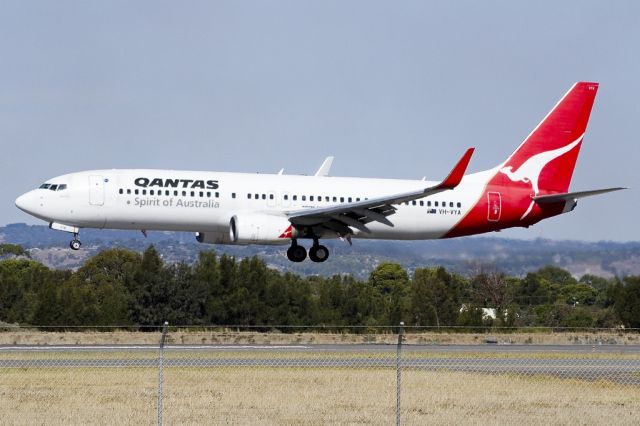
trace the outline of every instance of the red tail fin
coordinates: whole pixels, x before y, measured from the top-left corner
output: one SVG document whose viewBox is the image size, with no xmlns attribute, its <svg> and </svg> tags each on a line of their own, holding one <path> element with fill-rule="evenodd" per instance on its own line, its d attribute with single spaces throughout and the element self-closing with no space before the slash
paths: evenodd
<svg viewBox="0 0 640 426">
<path fill-rule="evenodd" d="M 531 184 L 534 195 L 561 192 L 567 192 L 598 88 L 598 83 L 586 82 L 578 82 L 564 95 L 556 105 L 516 150 L 500 167 L 500 172 L 514 182 L 522 181 Z"/>
</svg>

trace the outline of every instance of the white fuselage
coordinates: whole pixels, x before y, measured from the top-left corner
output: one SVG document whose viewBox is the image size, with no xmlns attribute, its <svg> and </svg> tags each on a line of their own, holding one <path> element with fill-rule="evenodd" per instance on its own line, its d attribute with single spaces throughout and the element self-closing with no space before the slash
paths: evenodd
<svg viewBox="0 0 640 426">
<path fill-rule="evenodd" d="M 67 174 L 48 180 L 48 185 L 66 185 L 65 190 L 37 189 L 26 193 L 16 201 L 18 207 L 47 222 L 80 228 L 97 228 L 202 232 L 217 236 L 211 242 L 226 243 L 229 230 L 230 219 L 239 214 L 257 214 L 273 216 L 274 220 L 282 219 L 282 232 L 288 227 L 287 212 L 334 206 L 387 195 L 418 190 L 431 182 L 406 180 L 236 173 L 135 169 L 123 170 L 96 170 Z M 452 190 L 429 196 L 423 199 L 398 205 L 396 213 L 389 217 L 393 226 L 377 222 L 368 224 L 371 234 L 354 230 L 354 237 L 384 239 L 429 239 L 442 237 L 460 221 L 483 193 L 488 179 L 496 171 L 488 171 L 465 176 L 459 186 Z M 278 239 L 269 243 L 288 243 L 287 239 Z"/>
</svg>

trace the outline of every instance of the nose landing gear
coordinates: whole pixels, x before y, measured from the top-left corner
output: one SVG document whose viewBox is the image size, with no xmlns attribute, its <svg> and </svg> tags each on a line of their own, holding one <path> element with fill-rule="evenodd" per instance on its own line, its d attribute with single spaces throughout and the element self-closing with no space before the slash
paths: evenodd
<svg viewBox="0 0 640 426">
<path fill-rule="evenodd" d="M 81 247 L 81 242 L 78 238 L 78 234 L 76 233 L 74 233 L 74 239 L 71 241 L 69 245 L 72 250 L 79 250 Z"/>
</svg>

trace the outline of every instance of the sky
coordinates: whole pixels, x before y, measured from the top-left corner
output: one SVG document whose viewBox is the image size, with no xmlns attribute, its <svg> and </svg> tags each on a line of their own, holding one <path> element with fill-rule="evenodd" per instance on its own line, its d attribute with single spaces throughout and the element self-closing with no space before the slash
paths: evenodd
<svg viewBox="0 0 640 426">
<path fill-rule="evenodd" d="M 15 208 L 14 198 L 54 176 L 74 171 L 105 168 L 156 168 L 275 173 L 281 168 L 292 174 L 313 174 L 326 155 L 336 156 L 331 175 L 441 180 L 468 146 L 477 147 L 468 171 L 489 169 L 505 159 L 576 80 L 598 81 L 600 87 L 570 189 L 577 190 L 627 185 L 627 191 L 582 200 L 574 212 L 541 222 L 528 230 L 504 230 L 501 237 L 627 241 L 640 239 L 636 216 L 640 208 L 637 128 L 640 118 L 640 1 L 561 1 L 517 2 L 507 1 L 243 1 L 107 1 L 0 1 L 0 223 L 42 223 Z"/>
</svg>

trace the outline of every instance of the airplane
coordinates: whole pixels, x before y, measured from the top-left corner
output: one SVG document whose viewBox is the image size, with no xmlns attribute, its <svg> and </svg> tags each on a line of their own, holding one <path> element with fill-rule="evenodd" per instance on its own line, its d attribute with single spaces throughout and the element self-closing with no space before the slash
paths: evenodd
<svg viewBox="0 0 640 426">
<path fill-rule="evenodd" d="M 319 243 L 321 239 L 340 238 L 351 244 L 353 238 L 411 240 L 461 237 L 515 227 L 528 227 L 544 219 L 572 211 L 581 198 L 624 189 L 620 187 L 574 192 L 567 192 L 599 85 L 593 82 L 576 82 L 506 160 L 489 170 L 465 174 L 475 148 L 469 148 L 442 181 L 356 178 L 329 176 L 333 157 L 328 157 L 315 175 L 264 174 L 138 169 L 91 170 L 63 175 L 48 180 L 39 187 L 18 197 L 14 203 L 19 209 L 49 223 L 50 228 L 73 234 L 70 249 L 80 250 L 79 231 L 84 228 L 141 230 L 145 234 L 149 230 L 194 232 L 197 242 L 215 244 L 288 244 L 287 257 L 294 262 L 302 262 L 308 256 L 313 262 L 325 262 L 329 256 L 329 250 Z M 301 240 L 312 240 L 309 252 L 300 244 Z"/>
</svg>

